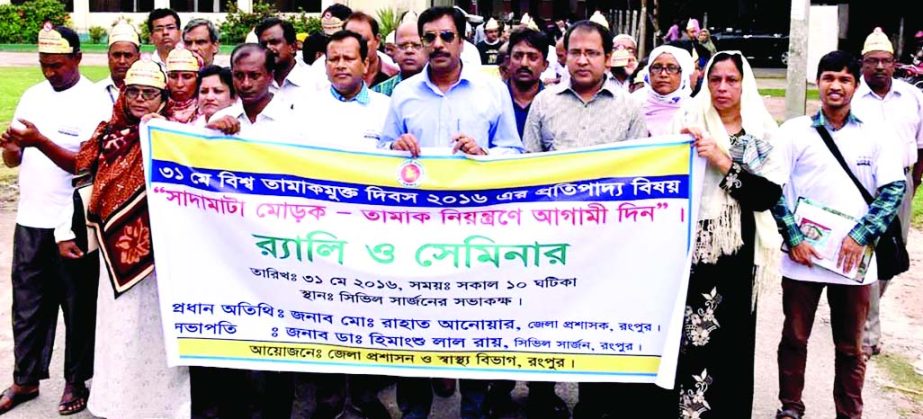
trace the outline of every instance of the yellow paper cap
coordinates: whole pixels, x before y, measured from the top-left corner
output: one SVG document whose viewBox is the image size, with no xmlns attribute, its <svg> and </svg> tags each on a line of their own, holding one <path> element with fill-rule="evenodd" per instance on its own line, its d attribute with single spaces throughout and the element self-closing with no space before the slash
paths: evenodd
<svg viewBox="0 0 923 419">
<path fill-rule="evenodd" d="M 193 52 L 180 47 L 175 47 L 169 54 L 166 63 L 166 72 L 182 71 L 197 72 L 200 70 L 200 62 Z"/>
<path fill-rule="evenodd" d="M 867 53 L 874 51 L 884 51 L 893 54 L 894 50 L 892 44 L 886 34 L 885 35 L 880 27 L 876 27 L 872 33 L 866 38 L 861 54 L 864 55 Z"/>
<path fill-rule="evenodd" d="M 303 41 L 307 38 L 308 34 L 304 32 L 302 32 L 296 34 L 296 41 L 301 42 L 305 42 Z"/>
<path fill-rule="evenodd" d="M 331 35 L 337 32 L 343 28 L 344 22 L 340 19 L 336 17 L 332 16 L 326 16 L 321 19 L 321 23 L 323 31 L 326 35 Z"/>
<path fill-rule="evenodd" d="M 129 42 L 137 46 L 140 46 L 140 38 L 134 27 L 123 20 L 121 20 L 114 26 L 113 26 L 109 33 L 108 42 L 108 46 L 110 46 L 117 42 Z"/>
<path fill-rule="evenodd" d="M 590 18 L 589 20 L 592 22 L 599 24 L 603 26 L 607 29 L 609 29 L 609 23 L 605 17 L 603 16 L 601 12 L 597 10 Z"/>
<path fill-rule="evenodd" d="M 614 50 L 610 59 L 609 67 L 625 67 L 629 62 L 630 56 L 631 56 L 629 51 L 625 49 L 617 49 Z"/>
<path fill-rule="evenodd" d="M 67 40 L 63 38 L 59 32 L 54 29 L 50 25 L 46 25 L 39 33 L 38 42 L 38 53 L 57 54 L 70 54 L 74 52 L 74 49 Z"/>
<path fill-rule="evenodd" d="M 485 30 L 499 30 L 499 24 L 494 18 L 490 18 L 487 22 L 484 27 Z"/>
<path fill-rule="evenodd" d="M 149 59 L 143 59 L 135 62 L 128 70 L 124 81 L 126 85 L 136 85 L 147 86 L 162 89 L 166 88 L 166 77 L 163 71 L 159 65 Z"/>
</svg>

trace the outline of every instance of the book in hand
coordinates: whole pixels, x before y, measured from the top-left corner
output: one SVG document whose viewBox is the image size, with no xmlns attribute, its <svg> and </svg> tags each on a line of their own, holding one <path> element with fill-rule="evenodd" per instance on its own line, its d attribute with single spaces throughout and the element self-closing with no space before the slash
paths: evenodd
<svg viewBox="0 0 923 419">
<path fill-rule="evenodd" d="M 871 246 L 867 246 L 859 264 L 848 272 L 837 266 L 837 260 L 843 240 L 858 222 L 855 218 L 805 198 L 799 198 L 793 215 L 807 243 L 811 245 L 822 258 L 813 260 L 815 265 L 857 282 L 862 283 L 874 250 Z"/>
</svg>

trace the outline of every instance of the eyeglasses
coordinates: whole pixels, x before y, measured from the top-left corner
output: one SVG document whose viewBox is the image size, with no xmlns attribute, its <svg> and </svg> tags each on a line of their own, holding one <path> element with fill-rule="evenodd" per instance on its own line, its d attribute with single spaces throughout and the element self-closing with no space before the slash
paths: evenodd
<svg viewBox="0 0 923 419">
<path fill-rule="evenodd" d="M 178 30 L 178 26 L 174 25 L 167 25 L 165 26 L 154 26 L 152 31 L 155 32 L 167 32 L 171 31 Z"/>
<path fill-rule="evenodd" d="M 428 45 L 432 44 L 436 41 L 437 35 L 444 43 L 450 43 L 454 41 L 457 35 L 454 31 L 440 31 L 438 34 L 434 32 L 427 32 L 423 34 L 422 39 L 424 43 Z"/>
<path fill-rule="evenodd" d="M 145 89 L 133 87 L 128 87 L 125 91 L 125 95 L 128 99 L 132 100 L 136 99 L 140 96 L 145 100 L 153 100 L 161 95 L 161 91 L 157 89 Z"/>
<path fill-rule="evenodd" d="M 587 57 L 589 59 L 596 59 L 601 57 L 604 55 L 602 51 L 598 50 L 568 50 L 567 53 L 570 57 L 577 59 L 583 56 Z"/>
<path fill-rule="evenodd" d="M 866 58 L 862 59 L 862 63 L 866 65 L 873 66 L 878 66 L 879 64 L 883 66 L 888 66 L 894 64 L 895 60 L 892 58 L 883 58 L 879 59 L 869 57 L 871 58 Z"/>
<path fill-rule="evenodd" d="M 664 73 L 664 72 L 668 74 L 673 75 L 677 74 L 681 72 L 681 68 L 679 66 L 671 65 L 664 66 L 659 64 L 656 64 L 649 67 L 650 74 Z"/>
<path fill-rule="evenodd" d="M 396 45 L 398 49 L 404 51 L 410 50 L 411 51 L 417 51 L 421 50 L 424 46 L 420 43 L 412 42 L 407 42 Z"/>
</svg>

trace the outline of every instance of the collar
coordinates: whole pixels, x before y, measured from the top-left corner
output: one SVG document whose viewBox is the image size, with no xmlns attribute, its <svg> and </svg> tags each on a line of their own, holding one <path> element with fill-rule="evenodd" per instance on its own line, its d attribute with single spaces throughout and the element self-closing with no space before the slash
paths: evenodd
<svg viewBox="0 0 923 419">
<path fill-rule="evenodd" d="M 823 110 L 819 110 L 815 115 L 811 117 L 812 122 L 811 127 L 814 128 L 823 126 L 832 131 L 835 131 L 831 125 L 828 122 L 822 111 Z M 846 122 L 843 127 L 850 124 L 854 124 L 858 125 L 863 123 L 851 110 L 847 117 Z"/>
<path fill-rule="evenodd" d="M 310 74 L 308 72 L 308 67 L 299 60 L 295 60 L 295 64 L 292 69 L 286 77 L 282 84 L 277 87 L 282 88 L 286 84 L 291 84 L 297 87 L 307 86 Z M 272 84 L 277 84 L 274 78 Z"/>
<path fill-rule="evenodd" d="M 616 96 L 616 88 L 614 84 L 612 84 L 610 80 L 606 79 L 603 83 L 601 88 L 594 94 L 594 99 L 602 93 L 604 92 L 608 93 L 609 96 L 614 97 Z M 573 80 L 571 79 L 565 84 L 561 84 L 561 89 L 556 93 L 559 94 L 569 92 L 579 99 L 580 99 L 580 95 L 573 89 L 572 84 Z"/>
<path fill-rule="evenodd" d="M 334 98 L 341 102 L 351 102 L 355 101 L 362 105 L 367 105 L 370 101 L 370 94 L 367 85 L 363 81 L 362 87 L 360 91 L 356 96 L 351 99 L 347 99 L 336 90 L 331 83 L 330 91 Z"/>
<path fill-rule="evenodd" d="M 511 99 L 513 96 L 512 85 L 512 81 L 508 79 L 505 83 L 510 93 Z M 538 90 L 536 93 L 536 95 L 542 91 L 543 91 L 545 87 L 544 83 L 540 80 L 538 82 Z M 512 104 L 516 105 L 515 99 Z"/>
<path fill-rule="evenodd" d="M 464 83 L 470 85 L 472 82 L 472 74 L 474 70 L 470 69 L 461 62 L 459 63 L 462 66 L 458 81 L 450 87 L 449 92 Z M 429 71 L 429 62 L 424 67 L 421 72 L 423 76 L 423 83 L 436 94 L 442 96 L 444 95 L 440 89 L 434 84 L 430 78 Z"/>
<path fill-rule="evenodd" d="M 260 113 L 253 124 L 257 124 L 264 118 L 273 121 L 277 121 L 283 118 L 283 112 L 287 107 L 282 98 L 279 94 L 274 94 L 273 97 Z M 241 121 L 246 120 L 249 124 L 249 119 L 243 106 L 242 102 L 238 99 L 236 103 L 232 105 L 229 113 Z"/>
<path fill-rule="evenodd" d="M 860 97 L 871 96 L 877 99 L 883 100 L 889 96 L 894 95 L 900 96 L 902 92 L 899 89 L 899 84 L 897 79 L 892 78 L 891 87 L 884 97 L 880 96 L 871 89 L 868 85 L 863 77 L 862 77 L 858 88 L 856 94 Z"/>
</svg>

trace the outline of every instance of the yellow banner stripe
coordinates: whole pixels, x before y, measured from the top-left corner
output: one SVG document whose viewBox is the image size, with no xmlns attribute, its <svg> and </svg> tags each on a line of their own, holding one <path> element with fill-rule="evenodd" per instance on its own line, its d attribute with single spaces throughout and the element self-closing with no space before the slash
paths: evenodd
<svg viewBox="0 0 923 419">
<path fill-rule="evenodd" d="M 382 366 L 492 370 L 543 371 L 553 370 L 570 373 L 648 375 L 656 375 L 660 362 L 659 357 L 609 354 L 592 355 L 580 354 L 559 354 L 535 352 L 521 352 L 457 351 L 433 352 L 359 348 L 322 344 L 302 344 L 212 339 L 182 338 L 178 340 L 180 357 L 247 360 L 258 361 L 320 363 L 360 366 Z M 414 356 L 404 358 L 402 362 L 391 358 L 410 355 Z M 468 359 L 467 365 L 461 365 L 458 359 Z M 424 357 L 429 357 L 430 363 L 424 362 Z M 502 365 L 498 360 L 506 358 Z M 530 361 L 530 357 L 540 361 Z M 271 351 L 266 348 L 278 348 Z M 379 360 L 370 361 L 370 357 Z"/>
<path fill-rule="evenodd" d="M 563 183 L 596 178 L 675 175 L 689 173 L 691 148 L 688 143 L 680 142 L 666 145 L 640 145 L 636 147 L 613 150 L 607 149 L 567 153 L 535 154 L 525 158 L 480 161 L 458 157 L 442 156 L 422 157 L 417 160 L 423 167 L 424 175 L 417 188 L 435 190 L 477 190 Z M 401 187 L 398 176 L 401 164 L 407 161 L 405 157 L 387 156 L 371 153 L 343 151 L 310 146 L 300 146 L 255 142 L 233 138 L 200 136 L 180 133 L 157 127 L 151 127 L 153 158 L 191 167 L 242 172 L 286 174 L 321 180 Z"/>
</svg>

